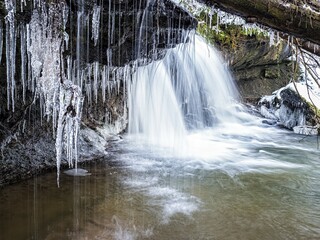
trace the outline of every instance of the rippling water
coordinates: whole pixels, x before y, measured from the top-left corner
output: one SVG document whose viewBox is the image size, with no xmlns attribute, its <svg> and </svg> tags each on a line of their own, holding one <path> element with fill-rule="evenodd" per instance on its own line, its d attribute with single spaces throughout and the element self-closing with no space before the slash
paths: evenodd
<svg viewBox="0 0 320 240">
<path fill-rule="evenodd" d="M 132 137 L 125 137 L 122 142 L 113 143 L 107 156 L 83 167 L 91 174 L 79 174 L 84 176 L 72 176 L 65 174 L 61 176 L 60 189 L 56 185 L 56 173 L 44 175 L 0 190 L 0 216 L 1 239 L 184 239 L 320 239 L 320 163 L 316 137 L 303 137 L 281 129 L 257 124 L 238 125 L 234 124 L 190 133 L 184 147 L 178 150 L 151 147 Z"/>
</svg>

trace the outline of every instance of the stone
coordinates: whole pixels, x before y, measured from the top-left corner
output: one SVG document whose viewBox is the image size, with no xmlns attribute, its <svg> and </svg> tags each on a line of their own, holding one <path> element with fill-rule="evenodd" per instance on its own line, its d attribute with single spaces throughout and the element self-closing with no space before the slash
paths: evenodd
<svg viewBox="0 0 320 240">
<path fill-rule="evenodd" d="M 301 134 L 305 133 L 310 134 L 315 132 L 311 129 L 317 128 L 318 122 L 316 114 L 306 101 L 302 98 L 294 91 L 289 88 L 282 88 L 277 92 L 270 96 L 266 96 L 262 98 L 259 102 L 260 111 L 261 115 L 272 121 L 276 121 L 283 126 L 288 129 L 293 130 L 297 133 Z"/>
<path fill-rule="evenodd" d="M 275 69 L 268 68 L 264 69 L 264 77 L 268 79 L 275 79 L 280 77 L 280 69 Z"/>
</svg>

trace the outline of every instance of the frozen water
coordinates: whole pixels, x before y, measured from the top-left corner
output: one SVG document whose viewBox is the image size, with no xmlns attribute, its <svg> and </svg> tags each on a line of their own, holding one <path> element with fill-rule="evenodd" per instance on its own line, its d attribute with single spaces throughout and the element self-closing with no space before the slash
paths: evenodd
<svg viewBox="0 0 320 240">
<path fill-rule="evenodd" d="M 92 38 L 94 42 L 94 46 L 96 46 L 98 41 L 100 29 L 100 6 L 98 6 L 95 4 L 93 8 L 92 25 Z"/>
<path fill-rule="evenodd" d="M 77 169 L 70 169 L 63 172 L 66 174 L 72 176 L 89 176 L 92 174 L 87 171 L 87 170 L 79 168 L 75 168 Z"/>
</svg>

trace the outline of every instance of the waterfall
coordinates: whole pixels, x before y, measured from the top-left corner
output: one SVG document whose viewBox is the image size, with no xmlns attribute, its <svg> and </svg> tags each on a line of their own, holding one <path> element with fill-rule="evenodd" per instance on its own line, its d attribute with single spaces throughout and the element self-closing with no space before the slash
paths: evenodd
<svg viewBox="0 0 320 240">
<path fill-rule="evenodd" d="M 184 44 L 180 44 L 175 48 L 168 50 L 163 60 L 155 61 L 146 66 L 138 67 L 128 85 L 129 129 L 129 134 L 137 134 L 145 139 L 147 142 L 155 145 L 181 147 L 188 132 L 194 130 L 209 128 L 221 123 L 237 121 L 235 103 L 238 98 L 238 93 L 231 76 L 226 66 L 217 51 L 206 43 L 204 39 L 193 33 L 191 33 L 187 36 Z"/>
</svg>

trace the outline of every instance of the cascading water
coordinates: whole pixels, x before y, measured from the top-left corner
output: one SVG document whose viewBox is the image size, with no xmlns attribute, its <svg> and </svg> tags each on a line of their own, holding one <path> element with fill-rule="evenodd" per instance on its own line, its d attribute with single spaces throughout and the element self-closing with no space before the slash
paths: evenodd
<svg viewBox="0 0 320 240">
<path fill-rule="evenodd" d="M 188 131 L 210 127 L 222 123 L 236 121 L 236 111 L 235 102 L 238 98 L 238 93 L 231 76 L 221 58 L 215 49 L 207 45 L 204 39 L 191 32 L 186 38 L 185 44 L 180 44 L 175 48 L 169 50 L 163 60 L 153 62 L 149 65 L 137 68 L 128 87 L 129 95 L 129 133 L 134 134 L 140 133 L 144 137 L 147 142 L 155 145 L 179 147 L 185 145 L 185 141 Z"/>
</svg>

